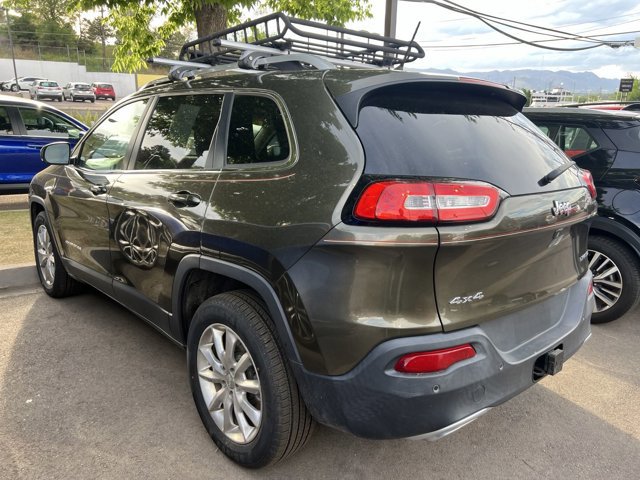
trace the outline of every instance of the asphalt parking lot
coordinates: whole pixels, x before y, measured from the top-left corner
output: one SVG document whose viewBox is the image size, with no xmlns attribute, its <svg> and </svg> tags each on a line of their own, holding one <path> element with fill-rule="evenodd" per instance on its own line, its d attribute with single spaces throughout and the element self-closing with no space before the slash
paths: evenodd
<svg viewBox="0 0 640 480">
<path fill-rule="evenodd" d="M 408 441 L 367 441 L 320 426 L 304 450 L 286 462 L 258 472 L 241 469 L 224 457 L 206 435 L 193 405 L 187 381 L 184 352 L 114 302 L 94 292 L 62 300 L 51 299 L 35 288 L 0 292 L 0 477 L 4 479 L 172 478 L 205 479 L 283 478 L 359 479 L 363 478 L 488 479 L 634 479 L 640 470 L 640 313 L 636 312 L 608 325 L 594 326 L 592 338 L 556 377 L 549 377 L 520 396 L 495 409 L 466 428 L 438 442 Z"/>
</svg>

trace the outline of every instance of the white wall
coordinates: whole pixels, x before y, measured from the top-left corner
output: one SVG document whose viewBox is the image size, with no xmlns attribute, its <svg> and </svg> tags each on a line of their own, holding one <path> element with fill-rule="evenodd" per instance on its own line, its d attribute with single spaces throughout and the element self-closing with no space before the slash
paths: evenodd
<svg viewBox="0 0 640 480">
<path fill-rule="evenodd" d="M 16 65 L 18 77 L 27 76 L 38 76 L 56 81 L 62 86 L 71 81 L 92 83 L 93 82 L 103 82 L 113 84 L 118 99 L 130 94 L 137 90 L 135 78 L 135 74 L 127 74 L 107 72 L 87 72 L 85 67 L 76 63 L 66 62 L 41 61 L 33 60 L 20 60 L 16 59 Z M 11 59 L 3 58 L 0 61 L 0 81 L 8 80 L 14 77 L 13 63 Z"/>
</svg>

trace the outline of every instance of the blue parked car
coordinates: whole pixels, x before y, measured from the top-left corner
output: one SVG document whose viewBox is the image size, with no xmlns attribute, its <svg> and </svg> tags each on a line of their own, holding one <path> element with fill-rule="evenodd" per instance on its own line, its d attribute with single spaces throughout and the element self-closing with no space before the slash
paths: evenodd
<svg viewBox="0 0 640 480">
<path fill-rule="evenodd" d="M 7 193 L 19 193 L 28 191 L 29 183 L 35 174 L 47 166 L 40 160 L 40 150 L 42 146 L 55 141 L 67 141 L 73 146 L 84 132 L 88 130 L 87 126 L 57 109 L 43 103 L 6 95 L 0 95 L 0 194 Z"/>
</svg>

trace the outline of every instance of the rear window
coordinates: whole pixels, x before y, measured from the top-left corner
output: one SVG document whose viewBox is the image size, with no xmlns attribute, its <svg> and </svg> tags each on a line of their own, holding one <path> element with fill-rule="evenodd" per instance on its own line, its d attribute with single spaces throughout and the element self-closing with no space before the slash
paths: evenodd
<svg viewBox="0 0 640 480">
<path fill-rule="evenodd" d="M 568 161 L 565 155 L 525 117 L 511 105 L 488 96 L 481 96 L 451 89 L 444 90 L 406 85 L 400 88 L 381 89 L 374 95 L 364 100 L 360 111 L 357 132 L 363 144 L 366 157 L 365 173 L 376 175 L 393 175 L 467 179 L 485 181 L 501 188 L 513 195 L 574 187 L 577 180 L 566 173 L 550 184 L 540 188 L 538 181 L 556 167 Z"/>
<path fill-rule="evenodd" d="M 108 84 L 96 84 L 97 88 L 109 89 L 113 88 L 112 85 Z"/>
<path fill-rule="evenodd" d="M 91 88 L 91 86 L 87 84 L 76 84 L 72 86 L 72 87 L 78 90 L 90 90 Z"/>
<path fill-rule="evenodd" d="M 39 83 L 40 86 L 47 87 L 57 87 L 58 85 L 58 83 L 53 81 L 43 81 Z"/>
</svg>

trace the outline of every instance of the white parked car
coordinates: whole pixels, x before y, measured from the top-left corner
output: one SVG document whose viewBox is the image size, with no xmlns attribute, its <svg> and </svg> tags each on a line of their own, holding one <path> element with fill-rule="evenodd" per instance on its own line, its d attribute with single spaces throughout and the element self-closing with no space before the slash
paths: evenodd
<svg viewBox="0 0 640 480">
<path fill-rule="evenodd" d="M 29 76 L 27 77 L 18 77 L 18 82 L 16 83 L 15 77 L 7 81 L 2 84 L 2 91 L 12 91 L 17 92 L 21 90 L 29 90 L 31 85 L 34 81 L 43 80 L 47 80 L 40 77 Z"/>
<path fill-rule="evenodd" d="M 29 87 L 30 98 L 37 100 L 49 98 L 49 99 L 61 101 L 63 100 L 63 93 L 61 88 L 56 81 L 48 80 L 37 80 Z"/>
</svg>

